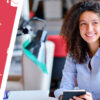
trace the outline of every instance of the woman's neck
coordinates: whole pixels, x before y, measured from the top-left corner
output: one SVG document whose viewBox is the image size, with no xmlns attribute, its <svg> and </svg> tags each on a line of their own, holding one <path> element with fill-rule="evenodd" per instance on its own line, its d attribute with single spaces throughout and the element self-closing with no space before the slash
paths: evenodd
<svg viewBox="0 0 100 100">
<path fill-rule="evenodd" d="M 93 55 L 94 56 L 100 45 L 99 40 L 98 42 L 87 45 L 89 46 L 89 55 L 91 59 Z"/>
</svg>

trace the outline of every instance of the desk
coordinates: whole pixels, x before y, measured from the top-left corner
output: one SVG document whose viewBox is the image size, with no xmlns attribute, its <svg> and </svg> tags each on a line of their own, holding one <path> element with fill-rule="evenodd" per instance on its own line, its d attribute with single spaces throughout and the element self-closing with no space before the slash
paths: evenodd
<svg viewBox="0 0 100 100">
<path fill-rule="evenodd" d="M 10 91 L 9 94 L 9 98 L 6 100 L 57 100 L 57 99 L 52 97 L 48 97 L 48 95 L 49 91 L 38 90 L 35 90 L 31 91 Z"/>
</svg>

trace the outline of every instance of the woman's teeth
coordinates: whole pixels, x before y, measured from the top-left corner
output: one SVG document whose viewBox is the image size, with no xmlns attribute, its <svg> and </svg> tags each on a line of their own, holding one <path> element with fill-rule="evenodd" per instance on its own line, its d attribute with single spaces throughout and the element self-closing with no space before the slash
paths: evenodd
<svg viewBox="0 0 100 100">
<path fill-rule="evenodd" d="M 85 34 L 90 37 L 91 37 L 95 35 L 96 34 Z"/>
</svg>

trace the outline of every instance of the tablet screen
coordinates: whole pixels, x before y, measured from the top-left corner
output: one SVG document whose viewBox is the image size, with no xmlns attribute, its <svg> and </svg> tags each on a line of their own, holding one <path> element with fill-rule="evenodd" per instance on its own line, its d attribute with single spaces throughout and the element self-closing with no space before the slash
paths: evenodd
<svg viewBox="0 0 100 100">
<path fill-rule="evenodd" d="M 70 100 L 68 99 L 73 98 L 73 96 L 78 96 L 86 94 L 86 91 L 84 90 L 66 90 L 68 91 L 64 91 L 63 94 L 63 99 L 61 100 Z"/>
</svg>

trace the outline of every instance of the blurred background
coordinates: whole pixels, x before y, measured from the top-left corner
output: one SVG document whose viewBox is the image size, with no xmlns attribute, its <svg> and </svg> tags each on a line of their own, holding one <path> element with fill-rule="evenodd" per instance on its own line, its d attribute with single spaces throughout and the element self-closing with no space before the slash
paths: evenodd
<svg viewBox="0 0 100 100">
<path fill-rule="evenodd" d="M 49 90 L 49 94 L 50 96 L 54 96 L 53 93 L 55 89 L 59 87 L 60 82 L 62 75 L 62 71 L 65 61 L 65 59 L 67 55 L 65 43 L 60 35 L 59 36 L 61 28 L 63 19 L 66 12 L 71 8 L 74 3 L 81 1 L 79 0 L 24 0 L 24 2 L 21 16 L 20 20 L 17 34 L 16 39 L 15 45 L 12 57 L 12 59 L 9 72 L 8 80 L 6 90 L 12 91 L 21 90 L 38 90 L 45 89 Z M 47 55 L 41 55 L 43 56 L 41 57 L 46 56 L 45 61 L 48 73 L 49 74 L 47 74 L 39 69 L 38 65 L 36 65 L 36 63 L 26 56 L 24 51 L 23 50 L 23 42 L 24 44 L 26 40 L 34 40 L 34 35 L 37 35 L 39 29 L 40 31 L 41 29 L 42 29 L 41 35 L 46 30 L 47 32 L 45 50 L 46 48 L 45 54 Z M 40 19 L 42 20 L 42 24 L 46 24 L 45 26 L 40 24 L 41 22 L 40 20 L 36 21 L 36 23 L 34 19 L 35 17 Z"/>
</svg>

